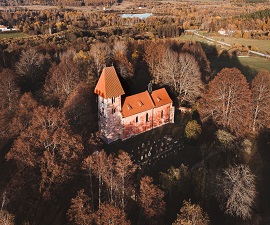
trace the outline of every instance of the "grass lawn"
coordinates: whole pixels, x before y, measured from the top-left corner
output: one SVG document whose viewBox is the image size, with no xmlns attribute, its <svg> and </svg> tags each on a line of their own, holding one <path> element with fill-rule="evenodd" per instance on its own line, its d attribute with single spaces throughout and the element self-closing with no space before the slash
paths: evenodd
<svg viewBox="0 0 270 225">
<path fill-rule="evenodd" d="M 26 34 L 21 32 L 17 32 L 15 33 L 0 33 L 0 39 L 9 38 L 19 38 L 28 37 L 30 36 Z"/>
<path fill-rule="evenodd" d="M 238 57 L 238 59 L 242 65 L 247 66 L 258 71 L 260 71 L 262 69 L 266 69 L 266 70 L 270 71 L 270 59 L 268 59 L 261 57 L 257 57 L 253 56 L 251 57 Z"/>
</svg>

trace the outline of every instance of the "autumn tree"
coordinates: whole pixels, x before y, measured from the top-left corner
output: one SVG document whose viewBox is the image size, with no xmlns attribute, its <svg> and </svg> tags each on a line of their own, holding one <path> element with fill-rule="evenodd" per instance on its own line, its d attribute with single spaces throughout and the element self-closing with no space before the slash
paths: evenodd
<svg viewBox="0 0 270 225">
<path fill-rule="evenodd" d="M 252 115 L 251 128 L 253 131 L 257 131 L 260 129 L 264 127 L 270 127 L 270 73 L 265 70 L 261 70 L 254 79 L 252 83 L 251 89 L 252 95 Z"/>
<path fill-rule="evenodd" d="M 22 87 L 27 87 L 28 89 L 26 90 L 32 90 L 36 88 L 44 79 L 44 69 L 45 57 L 34 48 L 30 48 L 26 50 L 23 50 L 20 56 L 20 58 L 16 65 L 16 71 L 19 76 L 20 80 L 22 84 Z"/>
<path fill-rule="evenodd" d="M 211 69 L 210 68 L 210 63 L 202 47 L 200 42 L 194 42 L 186 41 L 182 48 L 182 51 L 190 54 L 193 55 L 195 59 L 199 66 L 201 74 L 201 79 L 204 83 L 208 83 L 210 76 Z"/>
<path fill-rule="evenodd" d="M 106 225 L 104 224 L 113 225 L 130 225 L 130 221 L 127 220 L 124 210 L 122 210 L 118 208 L 113 205 L 104 203 L 105 204 L 101 204 L 97 212 L 95 212 L 95 223 L 98 225 Z"/>
<path fill-rule="evenodd" d="M 73 92 L 79 83 L 84 81 L 84 77 L 83 76 L 80 72 L 78 65 L 74 60 L 74 54 L 76 54 L 72 51 L 69 51 L 62 55 L 60 63 L 58 65 L 54 64 L 50 69 L 48 73 L 48 75 L 46 79 L 44 88 L 44 92 L 46 99 L 52 102 L 57 103 L 63 104 L 71 93 Z"/>
<path fill-rule="evenodd" d="M 93 213 L 91 207 L 91 203 L 90 199 L 88 195 L 84 193 L 84 192 L 83 188 L 82 190 L 78 191 L 76 197 L 71 199 L 71 204 L 69 209 L 67 213 L 69 220 L 72 224 L 81 225 L 87 225 L 92 224 L 93 218 Z"/>
<path fill-rule="evenodd" d="M 125 55 L 121 52 L 117 52 L 114 56 L 114 64 L 116 68 L 117 73 L 123 77 L 124 78 L 131 78 L 134 74 L 134 69 L 131 63 L 130 61 L 129 63 L 127 56 Z"/>
<path fill-rule="evenodd" d="M 10 120 L 11 120 L 17 106 L 20 95 L 20 93 L 19 89 L 16 84 L 15 80 L 15 76 L 13 72 L 12 71 L 8 69 L 4 69 L 0 74 L 0 123 L 1 127 L 0 136 L 1 137 L 8 131 L 8 127 Z"/>
<path fill-rule="evenodd" d="M 95 152 L 91 155 L 86 158 L 83 163 L 83 169 L 84 169 L 89 172 L 91 187 L 91 198 L 95 197 L 94 196 L 93 191 L 92 175 L 94 175 L 98 180 L 98 204 L 99 208 L 101 204 L 102 190 L 103 190 L 104 178 L 106 176 L 107 170 L 107 163 L 106 165 L 107 160 L 107 156 L 104 150 L 103 150 L 99 152 Z"/>
<path fill-rule="evenodd" d="M 64 105 L 63 109 L 71 127 L 75 132 L 84 135 L 88 134 L 90 132 L 94 132 L 97 130 L 97 126 L 96 121 L 97 123 L 96 114 L 97 110 L 96 105 L 96 96 L 94 96 L 94 91 L 89 86 L 89 85 L 82 83 L 80 83 L 75 89 L 68 97 Z"/>
<path fill-rule="evenodd" d="M 229 130 L 237 135 L 241 135 L 245 132 L 248 127 L 250 119 L 251 101 L 251 93 L 247 82 L 245 78 L 238 69 L 234 68 L 226 68 L 220 71 L 215 78 L 210 82 L 208 87 L 200 101 L 199 110 L 200 117 L 203 122 L 211 120 L 218 126 L 222 127 Z"/>
<path fill-rule="evenodd" d="M 15 224 L 15 220 L 14 216 L 5 210 L 0 210 L 0 224 L 3 225 L 13 225 Z"/>
<path fill-rule="evenodd" d="M 37 103 L 33 98 L 32 94 L 30 93 L 26 93 L 24 94 L 23 94 L 19 101 L 18 106 L 15 113 L 14 117 L 12 120 L 9 125 L 9 134 L 14 137 L 15 136 L 17 136 L 29 126 L 31 121 L 34 110 L 36 109 L 38 104 Z"/>
<path fill-rule="evenodd" d="M 131 192 L 132 186 L 131 188 L 130 181 L 131 177 L 134 173 L 137 168 L 137 166 L 133 163 L 129 154 L 123 151 L 121 151 L 121 152 L 117 157 L 115 160 L 115 167 L 116 175 L 119 179 L 119 183 L 121 196 L 121 208 L 124 209 L 125 207 L 125 202 L 126 194 Z"/>
<path fill-rule="evenodd" d="M 150 57 L 148 52 L 147 55 L 147 62 L 150 69 L 153 77 L 156 83 L 161 83 L 164 85 L 169 85 L 176 95 L 178 99 L 180 105 L 186 103 L 194 103 L 201 93 L 203 86 L 201 79 L 201 74 L 197 63 L 195 59 L 191 54 L 187 53 L 178 53 L 174 51 L 167 45 L 165 50 L 163 46 L 163 53 L 155 53 L 163 56 Z"/>
<path fill-rule="evenodd" d="M 96 43 L 92 45 L 90 51 L 90 55 L 93 59 L 94 69 L 95 74 L 99 77 L 101 73 L 103 68 L 109 63 L 112 57 L 111 53 L 111 49 L 109 45 L 107 43 L 97 42 Z"/>
<path fill-rule="evenodd" d="M 142 208 L 145 216 L 149 219 L 154 222 L 154 221 L 165 213 L 165 203 L 163 199 L 164 197 L 164 192 L 160 190 L 157 186 L 153 184 L 153 180 L 150 176 L 146 176 L 141 179 L 140 184 L 140 188 L 139 201 Z"/>
<path fill-rule="evenodd" d="M 20 165 L 27 166 L 34 169 L 39 169 L 41 178 L 40 181 L 40 190 L 45 196 L 49 196 L 51 189 L 56 188 L 56 189 L 64 182 L 70 179 L 76 171 L 79 159 L 83 149 L 81 142 L 81 138 L 79 136 L 73 135 L 63 112 L 57 109 L 41 106 L 34 111 L 28 128 L 23 131 L 17 139 L 6 157 L 8 160 L 13 159 Z"/>
<path fill-rule="evenodd" d="M 200 124 L 195 120 L 193 120 L 188 122 L 185 128 L 185 132 L 184 134 L 186 138 L 190 141 L 197 141 L 199 138 L 201 134 L 202 130 Z"/>
<path fill-rule="evenodd" d="M 218 178 L 219 192 L 217 193 L 221 208 L 223 209 L 225 213 L 230 215 L 239 217 L 245 220 L 251 218 L 252 208 L 255 200 L 256 194 L 256 188 L 255 177 L 250 170 L 248 166 L 242 165 L 237 165 L 239 166 L 230 167 L 224 170 L 222 174 Z"/>
<path fill-rule="evenodd" d="M 183 205 L 180 210 L 180 214 L 177 214 L 177 218 L 175 222 L 171 225 L 188 225 L 186 224 L 195 225 L 208 225 L 210 222 L 207 214 L 203 212 L 202 208 L 197 204 L 192 204 L 190 200 L 189 201 L 185 201 L 184 200 Z"/>
<path fill-rule="evenodd" d="M 181 181 L 187 175 L 187 171 L 188 167 L 183 164 L 181 164 L 181 165 L 179 168 L 171 167 L 165 172 L 160 172 L 160 183 L 163 190 L 167 192 L 170 192 L 176 189 Z"/>
</svg>

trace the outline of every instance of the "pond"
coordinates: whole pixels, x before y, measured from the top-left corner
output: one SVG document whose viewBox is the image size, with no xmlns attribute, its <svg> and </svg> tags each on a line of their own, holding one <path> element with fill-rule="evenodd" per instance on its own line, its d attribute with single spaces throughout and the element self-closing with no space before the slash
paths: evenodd
<svg viewBox="0 0 270 225">
<path fill-rule="evenodd" d="M 131 18 L 138 17 L 140 19 L 145 19 L 149 17 L 150 16 L 152 16 L 152 13 L 143 13 L 139 14 L 121 14 L 120 16 L 123 18 Z"/>
</svg>

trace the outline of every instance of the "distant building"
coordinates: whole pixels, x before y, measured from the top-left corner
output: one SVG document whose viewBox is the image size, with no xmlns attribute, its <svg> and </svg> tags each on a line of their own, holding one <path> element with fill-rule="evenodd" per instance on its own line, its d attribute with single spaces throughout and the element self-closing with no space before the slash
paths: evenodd
<svg viewBox="0 0 270 225">
<path fill-rule="evenodd" d="M 137 94 L 126 97 L 122 103 L 121 96 L 125 94 L 125 93 L 113 66 L 104 68 L 94 91 L 98 96 L 98 105 L 99 113 L 98 117 L 99 127 L 103 140 L 107 143 L 111 143 L 120 139 L 125 140 L 133 136 L 144 132 L 168 123 L 174 123 L 174 106 L 172 105 L 172 101 L 164 87 L 153 92 L 151 82 L 148 86 L 148 90 Z"/>
<path fill-rule="evenodd" d="M 227 33 L 225 29 L 222 28 L 217 32 L 221 35 L 227 35 Z"/>
<path fill-rule="evenodd" d="M 8 27 L 4 26 L 5 25 L 0 25 L 0 31 L 8 31 L 9 30 Z"/>
</svg>

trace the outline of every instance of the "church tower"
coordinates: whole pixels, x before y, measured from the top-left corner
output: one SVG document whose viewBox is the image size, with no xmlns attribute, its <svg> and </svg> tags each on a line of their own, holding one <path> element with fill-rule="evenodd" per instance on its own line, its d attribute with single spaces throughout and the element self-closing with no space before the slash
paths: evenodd
<svg viewBox="0 0 270 225">
<path fill-rule="evenodd" d="M 98 96 L 98 111 L 99 109 L 98 117 L 99 131 L 101 132 L 102 138 L 106 143 L 110 143 L 120 139 L 122 131 L 121 118 L 122 120 L 121 111 L 121 95 L 125 94 L 119 79 L 113 66 L 109 67 L 105 67 L 102 72 L 94 91 Z"/>
</svg>

